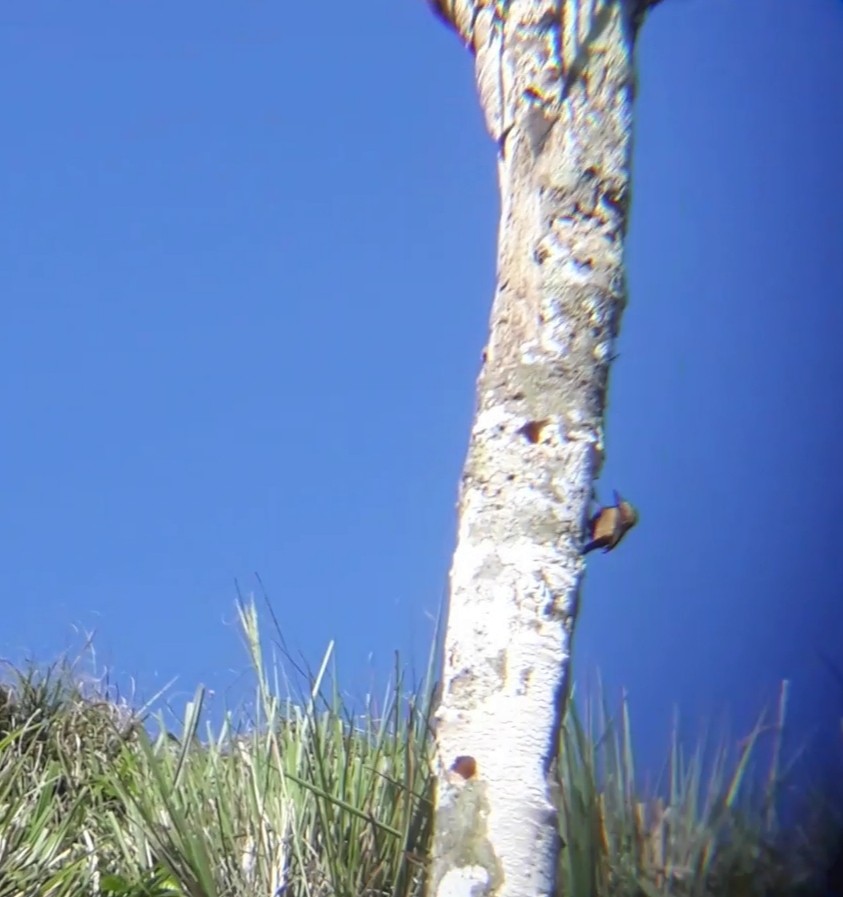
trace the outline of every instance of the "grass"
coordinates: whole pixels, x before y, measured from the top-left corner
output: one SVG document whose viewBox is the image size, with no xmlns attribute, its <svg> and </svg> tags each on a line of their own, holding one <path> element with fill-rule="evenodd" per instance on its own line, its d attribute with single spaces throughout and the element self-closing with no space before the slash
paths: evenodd
<svg viewBox="0 0 843 897">
<path fill-rule="evenodd" d="M 748 737 L 730 751 L 724 742 L 706 751 L 706 737 L 687 755 L 674 725 L 664 779 L 648 799 L 636 785 L 630 714 L 626 695 L 618 714 L 612 714 L 605 699 L 588 704 L 584 721 L 572 706 L 562 736 L 561 755 L 562 835 L 568 845 L 561 858 L 568 895 L 683 895 L 687 897 L 822 894 L 822 874 L 829 864 L 836 839 L 843 838 L 843 820 L 829 813 L 808 827 L 781 827 L 778 809 L 788 793 L 792 764 L 782 767 L 782 746 L 789 690 L 784 682 L 771 724 L 762 714 Z M 807 801 L 812 810 L 828 809 L 818 796 Z M 768 738 L 766 769 L 763 765 L 763 739 Z"/>
<path fill-rule="evenodd" d="M 9 671 L 0 693 L 0 897 L 197 897 L 421 895 L 431 824 L 432 781 L 429 773 L 431 676 L 408 694 L 399 665 L 380 712 L 370 705 L 361 717 L 352 717 L 328 682 L 333 648 L 294 699 L 281 684 L 284 669 L 275 657 L 265 662 L 255 606 L 241 603 L 240 620 L 255 676 L 254 716 L 228 714 L 215 730 L 208 723 L 203 689 L 188 703 L 178 733 L 168 733 L 163 718 L 103 695 L 104 689 L 81 685 L 73 664 L 58 664 L 47 670 Z M 559 758 L 562 893 L 576 897 L 622 897 L 819 894 L 816 872 L 826 865 L 842 822 L 827 815 L 783 831 L 776 808 L 789 783 L 781 748 L 788 694 L 784 684 L 772 719 L 762 716 L 749 737 L 732 752 L 723 744 L 708 752 L 703 743 L 687 755 L 674 731 L 662 782 L 647 796 L 636 782 L 630 714 L 626 697 L 616 713 L 601 696 L 578 713 L 572 701 L 562 735 Z"/>
</svg>

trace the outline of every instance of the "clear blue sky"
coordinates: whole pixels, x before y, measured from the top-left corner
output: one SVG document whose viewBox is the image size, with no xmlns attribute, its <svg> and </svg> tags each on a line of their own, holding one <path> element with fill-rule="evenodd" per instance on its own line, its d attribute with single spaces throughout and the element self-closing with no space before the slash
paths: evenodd
<svg viewBox="0 0 843 897">
<path fill-rule="evenodd" d="M 6 4 L 0 17 L 0 302 L 0 410 L 2 414 L 0 544 L 4 596 L 0 656 L 48 660 L 74 639 L 73 626 L 96 630 L 100 660 L 147 695 L 175 675 L 182 695 L 201 681 L 224 693 L 247 664 L 233 624 L 234 580 L 250 590 L 256 570 L 267 586 L 289 643 L 315 665 L 329 639 L 337 638 L 343 681 L 355 694 L 386 675 L 395 648 L 422 667 L 454 544 L 454 507 L 493 289 L 497 203 L 495 158 L 475 100 L 471 58 L 418 0 L 304 3 L 54 3 Z M 576 645 L 580 672 L 601 668 L 614 694 L 626 684 L 644 756 L 661 757 L 675 702 L 690 723 L 729 708 L 739 733 L 784 677 L 791 677 L 798 732 L 839 719 L 843 696 L 817 657 L 843 655 L 843 6 L 834 0 L 664 0 L 641 33 L 629 265 L 631 293 L 611 388 L 604 495 L 616 486 L 640 506 L 642 522 L 614 555 L 591 555 Z"/>
</svg>

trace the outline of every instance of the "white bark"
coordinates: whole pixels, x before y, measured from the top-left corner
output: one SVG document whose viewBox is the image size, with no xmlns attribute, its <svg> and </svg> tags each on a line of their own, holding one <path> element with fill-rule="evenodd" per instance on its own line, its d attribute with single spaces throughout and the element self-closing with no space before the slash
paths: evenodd
<svg viewBox="0 0 843 897">
<path fill-rule="evenodd" d="M 437 794 L 430 893 L 436 897 L 549 895 L 553 892 L 559 846 L 554 795 L 554 760 L 565 699 L 573 628 L 583 565 L 581 550 L 594 479 L 602 463 L 606 384 L 625 296 L 623 246 L 628 202 L 635 11 L 620 0 L 567 0 L 562 8 L 549 0 L 443 0 L 436 5 L 476 54 L 476 77 L 487 126 L 498 144 L 501 203 L 497 286 L 484 365 L 478 381 L 478 406 L 461 486 L 458 539 L 452 566 L 441 701 L 435 717 Z"/>
</svg>

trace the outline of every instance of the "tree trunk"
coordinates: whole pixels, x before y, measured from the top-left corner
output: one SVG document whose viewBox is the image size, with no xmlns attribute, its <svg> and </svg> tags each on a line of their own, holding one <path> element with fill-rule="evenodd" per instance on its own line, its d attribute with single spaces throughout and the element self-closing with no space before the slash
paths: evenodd
<svg viewBox="0 0 843 897">
<path fill-rule="evenodd" d="M 628 209 L 634 32 L 647 3 L 528 0 L 428 0 L 474 52 L 479 93 L 489 131 L 498 144 L 501 203 L 497 281 L 489 340 L 478 384 L 478 405 L 461 484 L 458 541 L 452 564 L 441 701 L 435 715 L 437 791 L 434 844 L 429 893 L 438 897 L 494 895 L 517 897 L 553 894 L 558 854 L 555 758 L 566 695 L 573 629 L 583 568 L 582 548 L 593 483 L 603 459 L 603 420 L 608 374 L 625 298 L 623 247 Z"/>
</svg>

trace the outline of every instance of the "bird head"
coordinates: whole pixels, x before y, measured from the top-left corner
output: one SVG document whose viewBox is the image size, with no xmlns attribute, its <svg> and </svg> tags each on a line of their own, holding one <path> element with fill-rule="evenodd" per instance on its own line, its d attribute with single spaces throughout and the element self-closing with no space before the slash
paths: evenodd
<svg viewBox="0 0 843 897">
<path fill-rule="evenodd" d="M 615 502 L 619 512 L 621 520 L 625 528 L 627 529 L 633 526 L 638 522 L 639 518 L 638 512 L 632 504 L 626 500 L 615 490 L 614 492 Z"/>
</svg>

